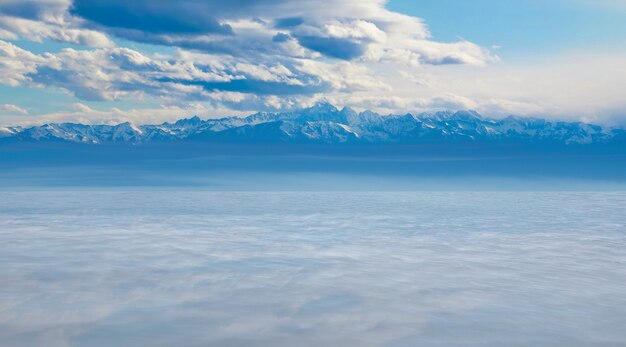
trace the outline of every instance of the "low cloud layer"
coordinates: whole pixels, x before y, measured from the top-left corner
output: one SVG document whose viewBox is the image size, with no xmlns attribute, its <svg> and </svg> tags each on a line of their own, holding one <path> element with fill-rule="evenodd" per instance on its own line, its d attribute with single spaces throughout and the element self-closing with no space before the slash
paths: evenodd
<svg viewBox="0 0 626 347">
<path fill-rule="evenodd" d="M 0 344 L 4 346 L 178 346 L 221 346 L 484 346 L 613 346 L 626 339 L 623 323 L 626 281 L 622 208 L 626 199 L 621 193 L 344 193 L 319 193 L 101 192 L 5 192 L 0 203 L 0 270 L 3 275 L 0 299 Z M 211 179 L 233 179 L 212 174 Z"/>
</svg>

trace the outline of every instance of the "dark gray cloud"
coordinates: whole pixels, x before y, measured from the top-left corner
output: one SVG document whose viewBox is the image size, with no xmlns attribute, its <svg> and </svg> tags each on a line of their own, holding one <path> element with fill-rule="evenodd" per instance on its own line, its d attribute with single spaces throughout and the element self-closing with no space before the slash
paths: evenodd
<svg viewBox="0 0 626 347">
<path fill-rule="evenodd" d="M 0 3 L 0 13 L 3 14 L 16 17 L 28 19 L 38 19 L 42 16 L 44 8 L 40 2 L 34 1 L 25 1 L 21 2 L 8 2 Z"/>
<path fill-rule="evenodd" d="M 304 23 L 304 19 L 300 17 L 289 17 L 287 18 L 280 18 L 276 20 L 275 24 L 275 28 L 279 29 L 292 28 L 300 25 Z"/>
<path fill-rule="evenodd" d="M 303 46 L 327 56 L 340 59 L 349 60 L 360 57 L 364 52 L 366 48 L 366 45 L 360 42 L 348 39 L 328 37 L 310 36 L 304 36 L 302 37 L 298 37 L 298 42 Z"/>
<path fill-rule="evenodd" d="M 66 17 L 66 10 L 71 0 L 0 0 L 0 16 L 9 16 L 22 19 L 48 21 L 52 19 L 58 22 L 62 22 Z"/>
<path fill-rule="evenodd" d="M 393 346 L 620 346 L 626 337 L 623 326 L 626 274 L 622 269 L 625 259 L 624 217 L 620 208 L 626 201 L 623 193 L 467 192 L 376 193 L 316 192 L 216 192 L 186 189 L 163 192 L 146 189 L 135 192 L 81 190 L 15 191 L 7 189 L 0 200 L 2 294 L 0 298 L 2 325 L 0 345 L 14 347 L 37 346 L 226 346 L 230 347 Z M 123 169 L 99 179 L 110 183 L 183 182 L 221 188 L 291 187 L 295 190 L 311 187 L 405 187 L 432 188 L 432 181 L 398 177 L 377 180 L 364 176 L 282 171 L 267 163 L 260 172 L 246 173 L 242 168 L 255 167 L 242 159 L 233 167 L 243 173 L 209 171 L 215 174 L 191 176 L 181 168 L 197 169 L 199 161 L 172 160 L 166 163 L 180 167 L 161 176 Z M 54 183 L 94 176 L 88 169 L 59 172 Z M 516 183 L 488 177 L 487 188 Z M 486 181 L 470 177 L 465 187 Z M 262 162 L 249 153 L 251 163 Z M 227 163 L 221 155 L 214 162 Z"/>
<path fill-rule="evenodd" d="M 233 28 L 229 25 L 222 22 L 227 19 L 256 18 L 256 14 L 263 14 L 273 6 L 288 2 L 284 0 L 237 0 L 227 1 L 205 0 L 135 0 L 131 1 L 121 0 L 73 0 L 70 10 L 71 14 L 85 19 L 104 28 L 125 29 L 131 29 L 154 34 L 170 34 L 174 35 L 185 34 L 204 34 L 233 35 Z"/>
<path fill-rule="evenodd" d="M 232 28 L 226 24 L 221 24 L 215 16 L 214 6 L 209 3 L 193 1 L 125 1 L 103 0 L 75 0 L 70 9 L 70 13 L 105 27 L 137 30 L 143 32 L 159 34 L 220 34 L 224 35 L 233 34 Z"/>
<path fill-rule="evenodd" d="M 331 92 L 336 89 L 330 81 L 314 71 L 304 71 L 301 67 L 290 62 L 254 65 L 231 59 L 211 60 L 210 56 L 177 57 L 177 59 L 154 59 L 130 49 L 65 50 L 56 54 L 35 55 L 14 45 L 0 40 L 0 71 L 5 77 L 0 78 L 0 82 L 15 85 L 33 85 L 59 88 L 70 92 L 81 100 L 94 101 L 115 100 L 141 94 L 159 98 L 168 103 L 181 104 L 188 102 L 206 101 L 216 104 L 229 104 L 231 108 L 236 108 L 235 103 L 249 104 L 253 101 L 261 104 L 265 98 L 274 97 L 286 98 L 290 103 L 294 96 L 307 97 L 324 92 Z M 5 66 L 1 62 L 8 57 L 19 57 L 19 60 Z"/>
</svg>

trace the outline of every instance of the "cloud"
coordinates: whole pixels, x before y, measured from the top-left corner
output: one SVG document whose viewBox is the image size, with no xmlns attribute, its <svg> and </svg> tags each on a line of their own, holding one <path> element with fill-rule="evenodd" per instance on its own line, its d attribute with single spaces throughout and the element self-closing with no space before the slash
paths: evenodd
<svg viewBox="0 0 626 347">
<path fill-rule="evenodd" d="M 0 5 L 0 38 L 9 39 L 23 38 L 28 40 L 40 42 L 46 39 L 56 41 L 96 47 L 112 47 L 113 43 L 104 33 L 79 27 L 81 20 L 74 18 L 66 12 L 70 1 L 62 0 L 44 0 L 40 1 L 4 0 Z"/>
<path fill-rule="evenodd" d="M 45 0 L 37 1 L 5 0 L 0 6 L 0 84 L 41 88 L 59 88 L 84 101 L 143 100 L 151 97 L 167 107 L 189 105 L 200 102 L 218 108 L 276 110 L 307 105 L 327 95 L 365 91 L 390 91 L 392 84 L 381 82 L 379 66 L 412 66 L 454 64 L 483 65 L 496 59 L 486 50 L 470 42 L 442 43 L 434 41 L 421 19 L 387 10 L 382 0 L 321 0 L 317 1 L 263 0 L 243 0 L 231 2 L 196 0 L 158 1 L 138 0 L 130 2 L 119 0 Z M 56 41 L 91 47 L 95 49 L 63 49 L 59 52 L 36 54 L 4 40 Z M 148 55 L 137 50 L 117 47 L 111 36 L 138 42 L 178 47 L 172 54 Z"/>
<path fill-rule="evenodd" d="M 10 16 L 27 19 L 36 20 L 40 20 L 48 22 L 64 22 L 64 13 L 69 4 L 71 0 L 4 0 L 0 4 L 0 13 Z"/>
<path fill-rule="evenodd" d="M 166 1 L 74 0 L 70 13 L 87 21 L 87 27 L 104 31 L 116 36 L 141 42 L 176 46 L 211 53 L 225 53 L 235 56 L 252 56 L 257 60 L 259 54 L 269 54 L 287 57 L 301 57 L 317 53 L 330 58 L 351 60 L 363 57 L 370 48 L 377 50 L 380 55 L 393 54 L 393 50 L 399 48 L 422 55 L 431 48 L 430 34 L 420 19 L 389 11 L 384 6 L 386 2 L 378 0 L 302 1 L 273 0 L 269 1 L 247 0 L 232 2 L 188 0 Z M 438 48 L 438 59 L 416 59 L 421 63 L 429 64 L 452 63 L 481 64 L 494 58 L 479 49 L 469 50 L 462 46 L 442 44 Z M 293 38 L 299 47 L 286 48 L 281 43 L 289 42 L 288 37 Z"/>
<path fill-rule="evenodd" d="M 215 6 L 211 6 L 211 2 L 204 4 L 200 1 L 144 1 L 140 0 L 130 1 L 88 0 L 74 0 L 70 13 L 78 15 L 92 22 L 109 28 L 135 30 L 155 34 L 217 34 L 228 35 L 233 34 L 232 29 L 228 24 L 221 24 L 215 17 Z"/>
<path fill-rule="evenodd" d="M 364 54 L 365 49 L 360 43 L 346 39 L 329 37 L 309 36 L 298 37 L 299 43 L 305 47 L 323 54 L 330 57 L 348 60 L 359 57 Z"/>
<path fill-rule="evenodd" d="M 177 110 L 179 116 L 193 114 L 200 104 L 203 110 L 260 111 L 274 111 L 307 106 L 322 98 L 359 109 L 371 108 L 382 113 L 397 113 L 472 108 L 491 116 L 514 114 L 603 121 L 624 119 L 626 105 L 619 91 L 624 90 L 624 55 L 617 53 L 605 56 L 584 54 L 556 57 L 547 62 L 518 64 L 502 62 L 487 49 L 467 40 L 441 42 L 433 38 L 422 19 L 388 10 L 383 0 L 249 0 L 227 1 L 188 0 L 136 1 L 110 0 L 5 0 L 0 2 L 0 83 L 11 86 L 60 89 L 87 106 L 99 101 L 150 102 L 146 109 Z M 81 46 L 48 53 L 32 53 L 20 40 L 65 42 Z M 117 46 L 113 38 L 169 46 L 172 50 L 155 54 L 142 52 L 142 47 L 130 49 Z M 76 114 L 67 111 L 64 117 Z"/>
<path fill-rule="evenodd" d="M 2 111 L 13 114 L 18 114 L 25 115 L 29 112 L 25 109 L 13 104 L 2 104 L 4 105 L 0 105 L 0 111 Z"/>
<path fill-rule="evenodd" d="M 623 232 L 622 193 L 590 193 L 427 192 L 415 193 L 272 193 L 184 191 L 145 191 L 133 192 L 58 189 L 50 191 L 3 191 L 0 210 L 3 286 L 0 301 L 0 345 L 9 346 L 179 346 L 183 335 L 186 346 L 386 346 L 619 345 L 626 337 L 622 324 L 624 312 Z M 341 188 L 361 185 L 398 187 L 398 182 L 362 177 L 299 173 L 239 175 L 215 171 L 200 180 L 168 170 L 167 182 L 201 183 L 220 188 L 272 186 L 308 188 L 311 182 Z M 151 182 L 164 179 L 125 165 L 118 170 L 102 171 L 102 178 L 91 171 L 61 170 L 58 183 L 86 176 L 110 183 Z M 405 184 L 427 185 L 430 181 L 393 177 Z M 179 160 L 167 164 L 196 167 L 198 163 Z"/>
<path fill-rule="evenodd" d="M 57 53 L 34 54 L 15 45 L 0 40 L 0 71 L 4 72 L 0 81 L 6 84 L 39 87 L 56 87 L 69 92 L 81 100 L 92 101 L 107 101 L 131 98 L 155 97 L 168 105 L 182 105 L 195 102 L 213 103 L 218 108 L 227 103 L 235 109 L 254 106 L 262 110 L 272 110 L 304 105 L 321 93 L 342 92 L 375 88 L 384 89 L 389 88 L 368 75 L 367 69 L 348 63 L 331 63 L 305 59 L 251 64 L 247 60 L 181 51 L 172 55 L 150 57 L 137 51 L 125 48 L 104 48 L 89 50 L 64 49 Z M 237 99 L 242 105 L 236 105 Z"/>
<path fill-rule="evenodd" d="M 0 83 L 1 83 L 11 86 L 17 86 L 21 84 L 28 83 L 30 79 L 25 75 L 36 71 L 39 64 L 45 64 L 47 57 L 37 55 L 22 49 L 10 43 L 0 40 Z"/>
</svg>

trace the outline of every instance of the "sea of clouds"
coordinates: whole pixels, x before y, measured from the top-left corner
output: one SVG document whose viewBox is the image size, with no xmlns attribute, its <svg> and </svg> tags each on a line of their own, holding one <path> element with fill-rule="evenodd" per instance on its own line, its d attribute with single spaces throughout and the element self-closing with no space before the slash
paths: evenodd
<svg viewBox="0 0 626 347">
<path fill-rule="evenodd" d="M 626 340 L 623 323 L 626 319 L 626 218 L 621 210 L 626 202 L 626 193 L 508 192 L 339 193 L 142 191 L 59 191 L 3 192 L 0 206 L 0 345 L 13 346 L 369 346 L 553 346 L 621 346 Z"/>
</svg>

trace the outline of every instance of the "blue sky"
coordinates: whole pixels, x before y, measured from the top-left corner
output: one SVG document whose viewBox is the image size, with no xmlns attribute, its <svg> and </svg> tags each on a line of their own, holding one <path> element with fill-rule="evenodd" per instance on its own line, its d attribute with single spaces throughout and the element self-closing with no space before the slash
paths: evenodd
<svg viewBox="0 0 626 347">
<path fill-rule="evenodd" d="M 388 3 L 388 8 L 401 12 L 424 18 L 430 30 L 440 40 L 454 40 L 461 37 L 487 47 L 495 45 L 501 47 L 497 52 L 502 58 L 507 60 L 522 59 L 558 54 L 564 51 L 593 49 L 612 50 L 617 46 L 626 44 L 626 1 L 612 1 L 600 0 L 596 1 L 574 0 L 514 0 L 510 1 L 492 0 L 481 0 L 475 1 L 453 0 L 423 1 L 393 0 Z"/>
<path fill-rule="evenodd" d="M 495 118 L 511 114 L 615 124 L 626 124 L 626 54 L 626 0 L 555 0 L 477 1 L 339 0 L 335 1 L 243 0 L 232 4 L 209 0 L 152 1 L 92 0 L 4 0 L 0 6 L 0 125 L 32 124 L 53 121 L 76 121 L 98 123 L 115 123 L 129 120 L 136 123 L 158 122 L 197 114 L 205 118 L 304 107 L 323 99 L 342 105 L 388 113 L 420 112 L 447 109 L 473 109 Z"/>
</svg>

